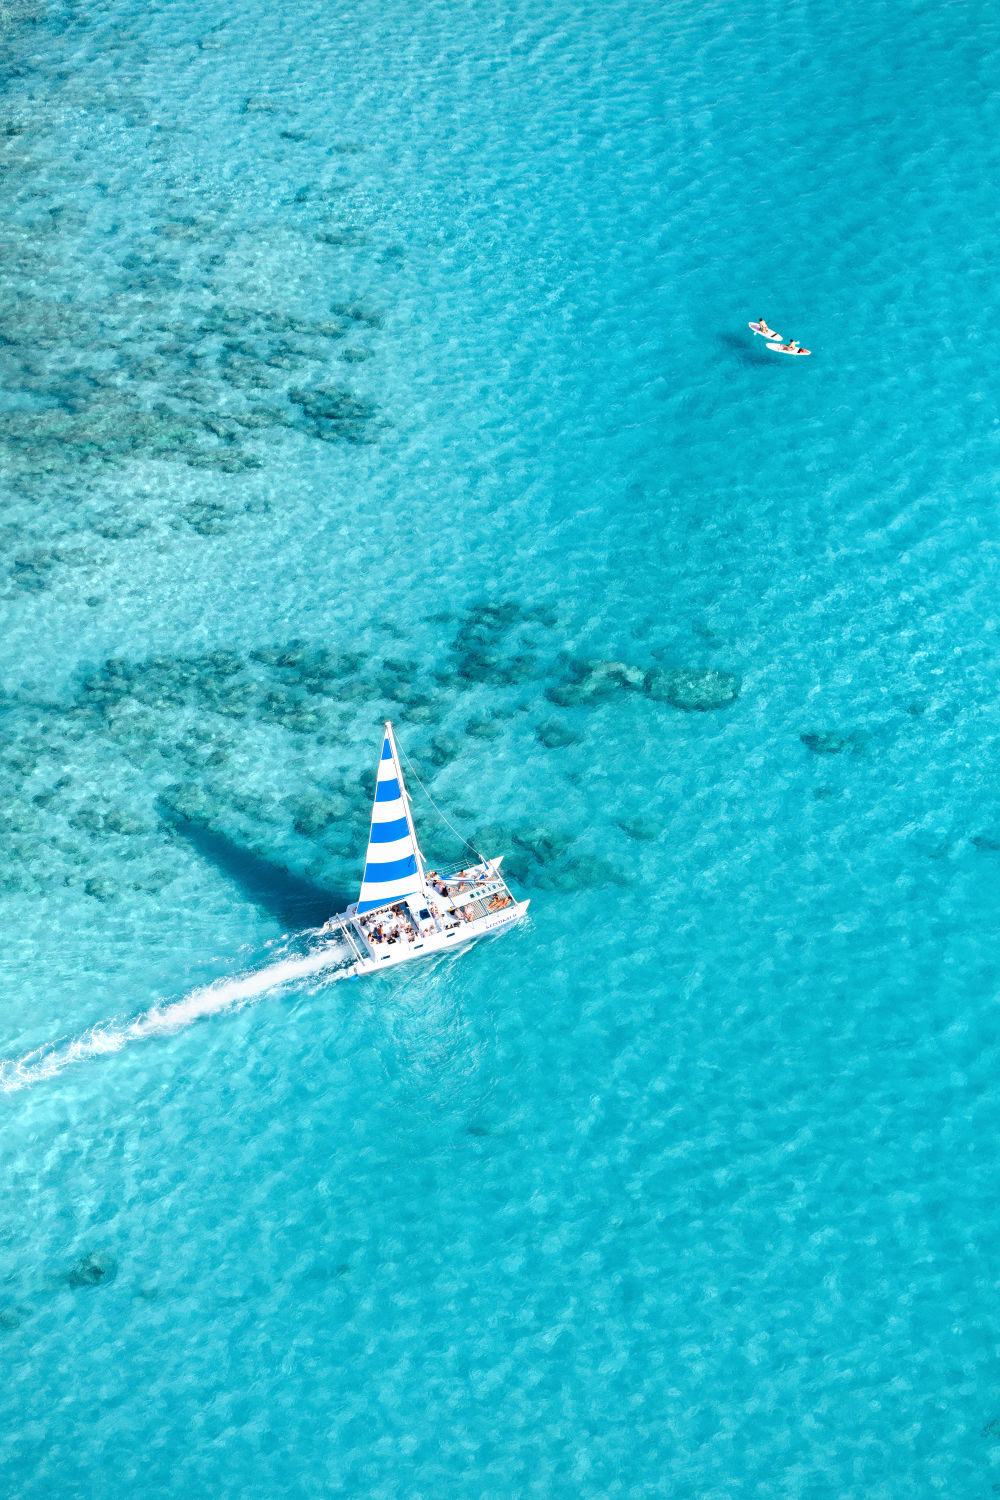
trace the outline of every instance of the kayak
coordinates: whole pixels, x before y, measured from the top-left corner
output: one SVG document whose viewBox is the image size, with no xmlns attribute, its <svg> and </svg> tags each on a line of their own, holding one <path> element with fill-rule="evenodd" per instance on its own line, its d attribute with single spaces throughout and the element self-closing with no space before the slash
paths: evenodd
<svg viewBox="0 0 1000 1500">
<path fill-rule="evenodd" d="M 781 335 L 776 333 L 775 331 L 767 327 L 762 329 L 757 323 L 750 322 L 748 326 L 753 333 L 771 339 L 781 341 Z"/>
<path fill-rule="evenodd" d="M 805 348 L 791 349 L 785 348 L 780 342 L 768 342 L 766 347 L 773 351 L 791 355 L 804 356 L 810 355 L 811 351 Z"/>
</svg>

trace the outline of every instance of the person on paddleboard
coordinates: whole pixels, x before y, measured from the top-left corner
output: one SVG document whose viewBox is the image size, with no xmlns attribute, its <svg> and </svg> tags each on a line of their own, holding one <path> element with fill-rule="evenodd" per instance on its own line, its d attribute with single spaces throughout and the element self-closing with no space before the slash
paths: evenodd
<svg viewBox="0 0 1000 1500">
<path fill-rule="evenodd" d="M 774 332 L 770 328 L 765 318 L 761 315 L 756 326 L 759 330 L 761 334 L 771 334 Z"/>
</svg>

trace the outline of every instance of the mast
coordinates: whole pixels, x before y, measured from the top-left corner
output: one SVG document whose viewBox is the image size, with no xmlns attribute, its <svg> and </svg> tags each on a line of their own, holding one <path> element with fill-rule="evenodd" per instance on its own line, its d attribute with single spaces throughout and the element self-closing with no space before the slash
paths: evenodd
<svg viewBox="0 0 1000 1500">
<path fill-rule="evenodd" d="M 392 757 L 405 808 L 405 812 L 412 840 L 421 888 L 425 887 L 425 868 L 417 837 L 413 819 L 411 802 L 399 759 L 398 750 L 391 721 L 386 720 L 385 729 L 392 753 Z"/>
</svg>

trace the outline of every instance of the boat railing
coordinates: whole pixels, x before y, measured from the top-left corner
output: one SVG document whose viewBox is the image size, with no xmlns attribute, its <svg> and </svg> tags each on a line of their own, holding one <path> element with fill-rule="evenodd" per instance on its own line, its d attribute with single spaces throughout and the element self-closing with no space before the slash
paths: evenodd
<svg viewBox="0 0 1000 1500">
<path fill-rule="evenodd" d="M 497 878 L 486 882 L 455 891 L 449 898 L 455 906 L 462 906 L 479 901 L 485 900 L 499 894 L 509 894 L 506 886 L 502 879 Z"/>
<path fill-rule="evenodd" d="M 341 919 L 338 923 L 339 928 L 352 953 L 357 960 L 364 961 L 369 958 L 369 955 L 361 950 L 356 937 L 349 924 Z"/>
<path fill-rule="evenodd" d="M 475 921 L 483 917 L 493 915 L 498 911 L 505 909 L 513 904 L 513 898 L 507 888 L 502 885 L 478 896 L 473 900 L 466 903 L 468 909 L 467 914 L 468 920 Z M 497 903 L 496 896 L 502 896 L 507 898 Z"/>
<path fill-rule="evenodd" d="M 437 890 L 438 882 L 445 890 L 436 892 L 457 904 L 463 904 L 473 897 L 507 889 L 500 871 L 485 863 L 475 866 L 463 865 L 435 867 L 433 880 L 427 879 L 431 890 Z"/>
<path fill-rule="evenodd" d="M 465 861 L 452 864 L 440 864 L 434 867 L 436 874 L 444 881 L 454 880 L 467 872 L 481 871 L 487 862 L 483 861 L 470 863 L 468 859 Z"/>
</svg>

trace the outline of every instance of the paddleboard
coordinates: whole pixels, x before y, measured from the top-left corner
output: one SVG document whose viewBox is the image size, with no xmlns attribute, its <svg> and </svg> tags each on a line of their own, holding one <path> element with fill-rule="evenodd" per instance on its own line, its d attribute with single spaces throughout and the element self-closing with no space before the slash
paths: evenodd
<svg viewBox="0 0 1000 1500">
<path fill-rule="evenodd" d="M 780 342 L 767 342 L 766 347 L 772 351 L 786 354 L 802 356 L 807 356 L 811 354 L 810 350 L 802 348 L 794 350 L 784 348 Z"/>
<path fill-rule="evenodd" d="M 754 334 L 781 341 L 781 336 L 770 329 L 761 329 L 758 324 L 752 322 L 747 325 Z"/>
</svg>

